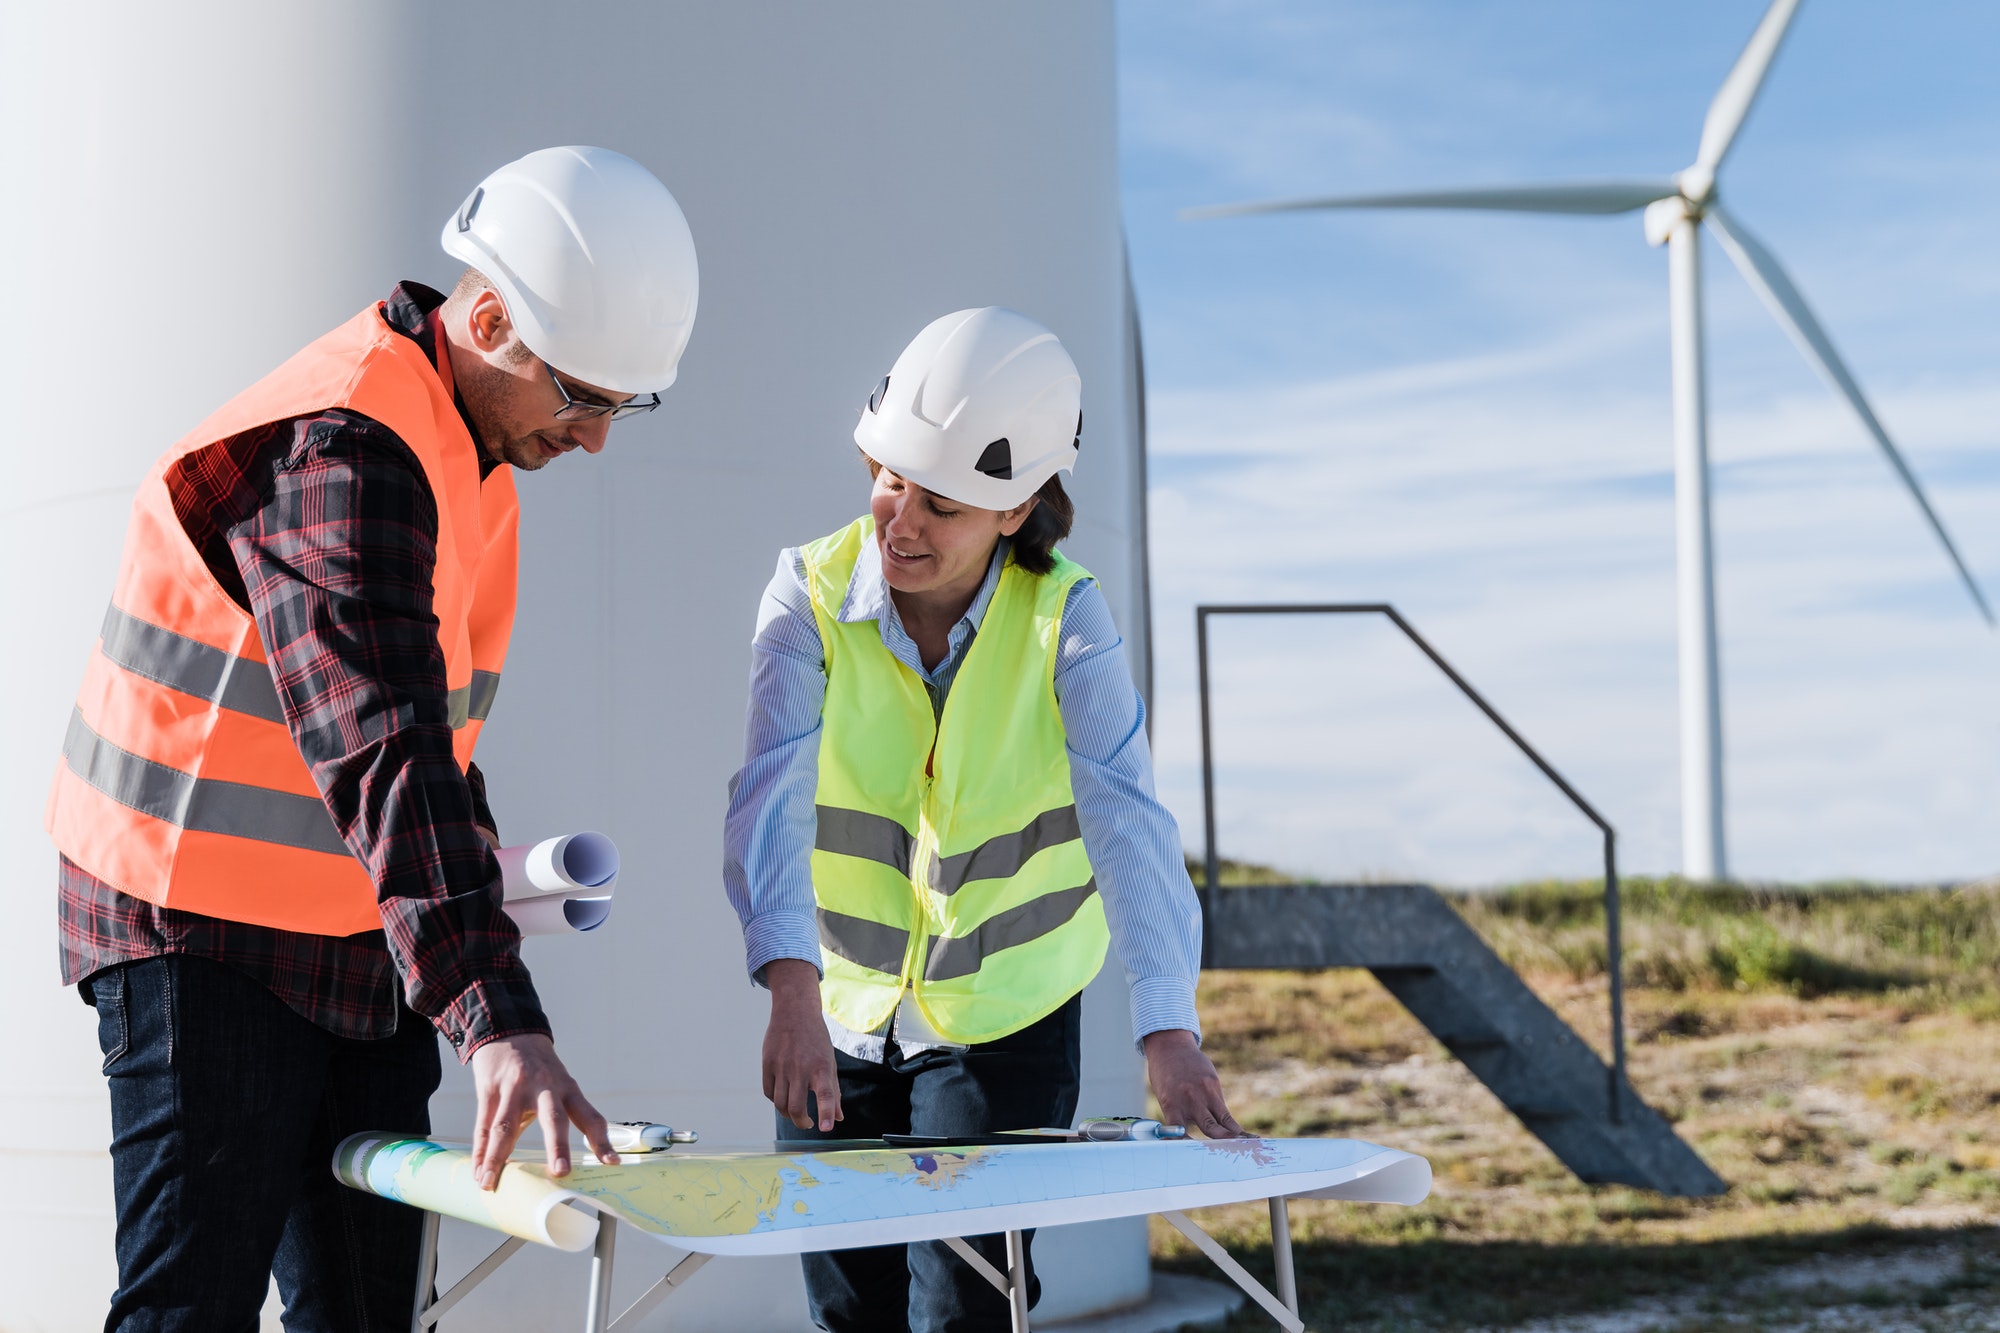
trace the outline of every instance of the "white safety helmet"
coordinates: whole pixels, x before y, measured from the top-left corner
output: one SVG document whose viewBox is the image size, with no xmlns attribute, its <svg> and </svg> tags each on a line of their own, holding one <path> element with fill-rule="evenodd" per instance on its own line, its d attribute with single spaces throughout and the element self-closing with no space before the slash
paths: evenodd
<svg viewBox="0 0 2000 1333">
<path fill-rule="evenodd" d="M 689 227 L 673 195 L 644 166 L 621 154 L 597 147 L 571 146 L 537 150 L 486 176 L 443 226 L 442 249 L 485 275 L 503 299 L 511 322 L 529 351 L 575 380 L 623 395 L 659 392 L 672 384 L 697 311 L 697 261 Z"/>
<path fill-rule="evenodd" d="M 958 311 L 932 322 L 907 346 L 869 399 L 853 438 L 867 456 L 915 484 L 966 505 L 1006 511 L 1026 501 L 1056 472 L 1073 470 L 1081 437 L 1080 377 L 1074 362 L 1053 333 L 1025 315 L 999 306 Z"/>
</svg>

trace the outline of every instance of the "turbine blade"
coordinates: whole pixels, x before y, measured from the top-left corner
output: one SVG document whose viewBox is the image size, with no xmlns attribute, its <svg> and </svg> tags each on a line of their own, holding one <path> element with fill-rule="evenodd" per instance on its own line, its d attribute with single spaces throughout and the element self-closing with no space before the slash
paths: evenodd
<svg viewBox="0 0 2000 1333">
<path fill-rule="evenodd" d="M 1654 201 L 1678 194 L 1678 186 L 1670 177 L 1650 180 L 1625 180 L 1474 188 L 1365 195 L 1332 196 L 1214 206 L 1182 210 L 1182 219 L 1199 219 L 1327 209 L 1458 209 L 1594 215 L 1610 215 L 1636 210 Z"/>
<path fill-rule="evenodd" d="M 1734 142 L 1761 89 L 1773 61 L 1799 6 L 1800 0 L 1774 0 L 1712 102 L 1706 115 L 1696 161 L 1697 171 L 1712 179 Z"/>
<path fill-rule="evenodd" d="M 1995 616 L 1979 586 L 1902 454 L 1893 444 L 1859 387 L 1800 293 L 1768 248 L 1718 206 L 1711 205 L 1705 216 L 1714 226 L 1725 251 L 1806 357 L 1851 406 L 1903 482 L 1946 551 L 1988 626 L 1995 625 Z"/>
</svg>

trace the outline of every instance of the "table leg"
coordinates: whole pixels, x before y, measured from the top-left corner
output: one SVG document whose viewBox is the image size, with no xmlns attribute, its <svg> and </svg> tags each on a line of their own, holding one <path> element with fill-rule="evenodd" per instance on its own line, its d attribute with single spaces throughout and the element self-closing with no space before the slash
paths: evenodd
<svg viewBox="0 0 2000 1333">
<path fill-rule="evenodd" d="M 713 1256 L 700 1253 L 689 1253 L 677 1263 L 645 1293 L 611 1323 L 608 1333 L 635 1325 L 666 1299 L 695 1272 L 705 1265 Z"/>
<path fill-rule="evenodd" d="M 1008 1231 L 1006 1235 L 1006 1254 L 1008 1266 L 1008 1281 L 1013 1333 L 1030 1333 L 1029 1312 L 1029 1280 L 1024 1239 L 1020 1231 Z"/>
<path fill-rule="evenodd" d="M 1272 1241 L 1278 1298 L 1292 1314 L 1298 1315 L 1299 1307 L 1288 1213 L 1287 1199 L 1278 1195 L 1268 1201 L 1270 1214 Z"/>
<path fill-rule="evenodd" d="M 430 1304 L 434 1286 L 438 1256 L 438 1243 L 441 1220 L 439 1213 L 423 1212 L 418 1267 L 410 1327 L 411 1333 L 424 1333 L 428 1326 L 422 1317 Z"/>
<path fill-rule="evenodd" d="M 611 1295 L 617 1221 L 610 1213 L 600 1213 L 598 1233 L 594 1241 L 589 1299 L 590 1304 L 585 1333 L 608 1333 L 611 1323 Z"/>
<path fill-rule="evenodd" d="M 446 1292 L 434 1296 L 417 1319 L 424 1329 L 431 1329 L 459 1302 L 472 1292 L 513 1255 L 529 1243 L 524 1239 L 519 1237 L 509 1237 Z"/>
<path fill-rule="evenodd" d="M 1009 1279 L 961 1237 L 944 1237 L 943 1242 L 987 1281 L 1000 1294 L 1011 1299 L 1011 1287 Z"/>
<path fill-rule="evenodd" d="M 1288 1333 L 1306 1333 L 1302 1321 L 1241 1266 L 1223 1247 L 1183 1213 L 1173 1210 L 1165 1210 L 1157 1214 L 1179 1231 L 1198 1248 L 1271 1316 Z"/>
</svg>

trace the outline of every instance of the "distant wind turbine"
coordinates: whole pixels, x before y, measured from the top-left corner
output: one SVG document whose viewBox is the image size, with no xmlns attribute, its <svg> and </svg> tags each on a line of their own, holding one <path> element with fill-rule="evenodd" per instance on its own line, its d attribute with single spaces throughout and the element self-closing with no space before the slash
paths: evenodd
<svg viewBox="0 0 2000 1333">
<path fill-rule="evenodd" d="M 1708 221 L 1731 260 L 1808 360 L 1850 405 L 1918 506 L 1990 627 L 1995 614 L 1920 485 L 1802 296 L 1769 250 L 1721 207 L 1715 179 L 1766 78 L 1801 0 L 1774 0 L 1708 109 L 1695 162 L 1675 177 L 1461 189 L 1263 202 L 1187 210 L 1183 217 L 1206 218 L 1325 209 L 1459 209 L 1595 215 L 1619 214 L 1643 208 L 1648 242 L 1668 246 L 1676 484 L 1683 847 L 1683 871 L 1694 879 L 1727 877 L 1723 819 L 1722 749 L 1711 544 L 1699 228 Z"/>
</svg>

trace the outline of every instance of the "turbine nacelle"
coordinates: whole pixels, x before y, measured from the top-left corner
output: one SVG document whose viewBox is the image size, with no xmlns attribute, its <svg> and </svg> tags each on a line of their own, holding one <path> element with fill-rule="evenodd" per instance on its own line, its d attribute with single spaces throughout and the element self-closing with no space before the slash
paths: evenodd
<svg viewBox="0 0 2000 1333">
<path fill-rule="evenodd" d="M 1698 211 L 1704 208 L 1713 200 L 1717 184 L 1716 167 L 1698 161 L 1676 175 L 1675 180 L 1682 196 Z"/>
<path fill-rule="evenodd" d="M 1666 244 L 1675 230 L 1686 221 L 1699 222 L 1703 214 L 1703 208 L 1686 194 L 1677 194 L 1657 200 L 1646 206 L 1643 216 L 1644 233 L 1649 244 L 1656 247 Z M 1713 199 L 1712 184 L 1707 197 Z"/>
</svg>

